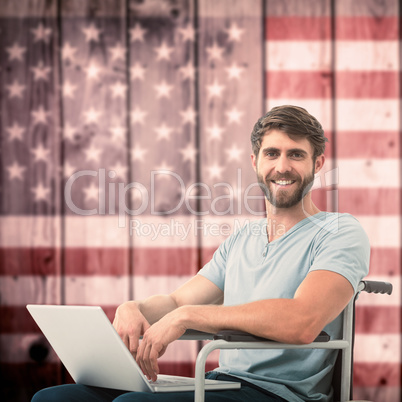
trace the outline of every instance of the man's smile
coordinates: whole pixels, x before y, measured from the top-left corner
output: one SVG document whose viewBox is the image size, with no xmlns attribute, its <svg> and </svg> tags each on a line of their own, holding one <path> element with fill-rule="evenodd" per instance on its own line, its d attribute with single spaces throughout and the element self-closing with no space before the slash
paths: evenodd
<svg viewBox="0 0 402 402">
<path fill-rule="evenodd" d="M 296 180 L 271 180 L 272 183 L 279 186 L 284 187 L 289 186 L 296 182 Z"/>
</svg>

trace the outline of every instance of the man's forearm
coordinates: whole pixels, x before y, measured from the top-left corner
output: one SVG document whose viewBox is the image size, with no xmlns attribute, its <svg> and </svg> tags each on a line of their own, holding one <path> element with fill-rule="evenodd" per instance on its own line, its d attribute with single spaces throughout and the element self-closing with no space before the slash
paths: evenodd
<svg viewBox="0 0 402 402">
<path fill-rule="evenodd" d="M 169 295 L 155 295 L 141 301 L 135 301 L 140 311 L 151 325 L 156 322 L 161 318 L 178 307 L 174 299 Z"/>
</svg>

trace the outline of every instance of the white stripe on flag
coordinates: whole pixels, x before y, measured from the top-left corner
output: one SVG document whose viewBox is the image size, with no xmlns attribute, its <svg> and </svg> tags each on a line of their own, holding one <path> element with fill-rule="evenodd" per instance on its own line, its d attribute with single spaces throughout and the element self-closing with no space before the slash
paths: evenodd
<svg viewBox="0 0 402 402">
<path fill-rule="evenodd" d="M 141 225 L 145 225 L 147 229 L 135 236 L 134 247 L 155 248 L 168 248 L 195 247 L 197 236 L 201 237 L 202 247 L 215 247 L 220 245 L 225 238 L 235 230 L 240 229 L 246 222 L 262 218 L 259 216 L 208 216 L 187 218 L 189 217 L 176 215 L 167 221 L 163 218 L 150 216 L 141 219 Z M 370 239 L 372 247 L 398 248 L 400 244 L 400 233 L 399 228 L 400 216 L 356 216 L 362 224 Z M 85 242 L 81 242 L 80 232 L 66 234 L 66 242 L 65 247 L 100 247 L 104 249 L 126 246 L 124 233 L 130 229 L 119 228 L 112 224 L 114 217 L 96 216 L 98 217 L 90 217 L 90 225 L 95 232 L 108 226 L 110 231 L 109 238 L 114 240 L 103 244 L 99 243 L 99 239 L 95 237 L 88 237 Z M 0 218 L 0 225 L 8 228 L 8 236 L 0 236 L 0 247 L 34 247 L 32 240 L 32 233 L 27 233 L 16 228 L 23 227 L 31 221 L 29 217 L 8 216 Z M 46 238 L 35 239 L 35 247 L 58 247 L 50 237 Z M 58 219 L 53 217 L 54 223 L 50 222 L 52 218 L 39 216 L 35 218 L 40 227 L 52 223 L 56 228 Z M 171 231 L 169 236 L 161 230 L 157 235 L 149 229 L 150 225 L 156 230 L 165 224 L 169 226 Z M 88 217 L 74 217 L 76 228 L 84 227 Z M 187 237 L 183 231 L 177 229 L 177 225 L 183 225 L 189 232 Z"/>
<path fill-rule="evenodd" d="M 368 188 L 399 188 L 400 184 L 400 171 L 401 161 L 398 159 L 337 159 L 334 172 L 338 172 L 338 188 L 351 188 L 355 189 Z"/>
<path fill-rule="evenodd" d="M 331 45 L 329 41 L 281 41 L 274 40 L 266 42 L 266 70 L 271 71 L 329 71 L 331 66 Z"/>
<path fill-rule="evenodd" d="M 354 359 L 355 362 L 364 363 L 399 363 L 401 354 L 400 339 L 400 334 L 379 334 L 381 335 L 355 334 Z"/>
<path fill-rule="evenodd" d="M 355 41 L 349 40 L 351 41 L 336 41 L 336 53 L 335 57 L 336 61 L 336 71 L 397 71 L 399 63 L 398 56 L 398 41 Z"/>
</svg>

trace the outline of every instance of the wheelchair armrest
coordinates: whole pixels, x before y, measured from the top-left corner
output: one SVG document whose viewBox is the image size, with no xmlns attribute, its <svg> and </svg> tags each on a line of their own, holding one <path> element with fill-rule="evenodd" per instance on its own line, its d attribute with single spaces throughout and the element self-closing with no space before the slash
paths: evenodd
<svg viewBox="0 0 402 402">
<path fill-rule="evenodd" d="M 214 335 L 213 338 L 215 340 L 221 339 L 225 340 L 229 342 L 257 342 L 272 341 L 266 338 L 256 336 L 242 331 L 227 330 L 223 330 Z M 330 336 L 323 330 L 313 342 L 327 342 L 330 340 Z"/>
<path fill-rule="evenodd" d="M 386 294 L 391 295 L 393 288 L 392 284 L 387 282 L 372 281 L 364 280 L 365 281 L 361 281 L 361 282 L 364 286 L 362 290 L 363 291 L 370 293 L 375 293 Z"/>
<path fill-rule="evenodd" d="M 213 340 L 215 334 L 200 331 L 191 329 L 189 329 L 178 339 L 183 340 Z"/>
</svg>

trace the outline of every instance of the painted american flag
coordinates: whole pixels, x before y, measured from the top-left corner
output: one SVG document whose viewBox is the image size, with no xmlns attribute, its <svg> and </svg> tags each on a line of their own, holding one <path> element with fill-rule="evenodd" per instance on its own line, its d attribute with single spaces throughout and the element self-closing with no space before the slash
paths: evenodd
<svg viewBox="0 0 402 402">
<path fill-rule="evenodd" d="M 173 290 L 206 263 L 218 245 L 236 227 L 263 214 L 263 203 L 249 161 L 249 135 L 255 121 L 267 110 L 280 103 L 304 106 L 323 123 L 329 142 L 326 169 L 319 177 L 313 194 L 319 208 L 352 213 L 361 221 L 370 238 L 372 249 L 370 278 L 393 282 L 394 290 L 392 297 L 364 295 L 358 301 L 354 372 L 355 398 L 389 402 L 400 401 L 401 371 L 400 343 L 401 191 L 400 162 L 401 149 L 400 92 L 400 6 L 398 1 L 332 0 L 217 0 L 21 1 L 1 0 L 0 5 L 1 200 L 0 253 L 0 335 L 1 391 L 7 400 L 27 400 L 37 389 L 69 380 L 52 350 L 45 357 L 47 344 L 26 311 L 26 303 L 52 303 L 101 305 L 112 319 L 115 308 L 125 300 Z M 165 373 L 192 375 L 198 345 L 194 341 L 172 345 L 161 361 Z M 215 354 L 208 364 L 213 367 L 217 359 Z"/>
</svg>

